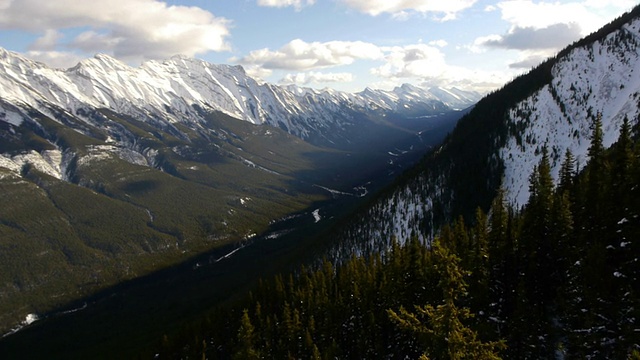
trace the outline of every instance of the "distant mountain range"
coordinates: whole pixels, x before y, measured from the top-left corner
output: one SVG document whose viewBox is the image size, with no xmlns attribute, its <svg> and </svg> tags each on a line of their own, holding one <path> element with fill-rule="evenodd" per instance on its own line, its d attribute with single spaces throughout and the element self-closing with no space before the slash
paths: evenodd
<svg viewBox="0 0 640 360">
<path fill-rule="evenodd" d="M 382 186 L 443 139 L 463 113 L 480 98 L 480 94 L 458 90 L 424 89 L 407 85 L 388 91 L 368 89 L 358 94 L 258 83 L 237 66 L 216 65 L 180 56 L 162 62 L 150 61 L 135 69 L 106 55 L 97 55 L 67 70 L 53 69 L 15 53 L 0 49 L 0 203 L 0 328 L 1 332 L 31 313 L 43 313 L 95 291 L 180 262 L 214 248 L 245 241 L 267 229 L 276 220 L 338 194 L 355 198 Z"/>
<path fill-rule="evenodd" d="M 470 107 L 482 96 L 478 93 L 453 89 L 447 90 L 439 88 L 424 89 L 407 84 L 390 91 L 368 89 L 356 94 L 327 90 L 321 91 L 293 86 L 283 87 L 259 82 L 248 76 L 240 66 L 216 65 L 199 60 L 178 56 L 162 62 L 150 61 L 137 68 L 133 68 L 109 56 L 100 54 L 66 70 L 52 69 L 17 54 L 0 48 L 0 120 L 18 127 L 24 121 L 33 121 L 34 111 L 77 130 L 85 125 L 101 128 L 116 154 L 125 160 L 140 164 L 152 164 L 154 152 L 134 148 L 131 134 L 122 134 L 122 128 L 108 123 L 96 110 L 108 110 L 165 131 L 180 139 L 187 139 L 188 135 L 179 126 L 185 126 L 193 131 L 209 131 L 206 115 L 215 111 L 253 124 L 273 126 L 317 145 L 339 148 L 353 148 L 373 124 L 367 117 L 381 117 L 387 115 L 390 122 L 406 117 L 435 115 Z M 61 155 L 44 156 L 44 161 L 36 161 L 37 155 L 10 157 L 5 153 L 0 160 L 4 167 L 15 170 L 30 162 L 50 174 L 60 178 Z M 79 119 L 74 126 L 67 118 Z M 359 141 L 364 144 L 371 139 L 367 137 Z"/>
<path fill-rule="evenodd" d="M 320 91 L 291 85 L 285 87 L 259 82 L 248 76 L 241 66 L 217 65 L 179 55 L 165 61 L 148 61 L 135 69 L 109 56 L 100 54 L 66 70 L 52 69 L 14 53 L 0 49 L 0 75 L 1 98 L 15 107 L 42 110 L 56 106 L 90 123 L 91 119 L 84 115 L 88 109 L 104 108 L 145 121 L 152 119 L 167 127 L 177 122 L 196 128 L 203 125 L 203 111 L 216 111 L 255 124 L 265 124 L 280 128 L 302 139 L 339 137 L 339 130 L 354 124 L 354 118 L 360 112 L 413 114 L 436 113 L 467 108 L 479 100 L 481 94 L 457 89 L 446 90 L 438 88 L 424 89 L 406 84 L 391 91 L 367 89 L 356 94 L 327 90 Z M 20 124 L 21 113 L 5 109 L 4 121 Z"/>
</svg>

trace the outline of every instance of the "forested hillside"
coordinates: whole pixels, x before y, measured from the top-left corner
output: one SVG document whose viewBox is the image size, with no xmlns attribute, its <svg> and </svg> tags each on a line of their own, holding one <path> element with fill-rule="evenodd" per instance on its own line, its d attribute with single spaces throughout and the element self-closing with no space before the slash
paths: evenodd
<svg viewBox="0 0 640 360">
<path fill-rule="evenodd" d="M 465 222 L 462 218 L 443 228 L 438 238 L 429 244 L 420 243 L 417 236 L 401 247 L 395 240 L 390 250 L 367 257 L 353 257 L 338 267 L 327 261 L 317 270 L 302 269 L 296 274 L 266 280 L 247 298 L 229 308 L 219 308 L 197 326 L 177 337 L 159 339 L 160 357 L 323 359 L 346 358 L 417 358 L 423 355 L 431 359 L 560 358 L 639 358 L 640 277 L 640 225 L 640 147 L 637 142 L 638 133 L 624 120 L 616 143 L 607 151 L 602 144 L 602 123 L 598 114 L 592 121 L 588 165 L 578 170 L 572 153 L 567 152 L 563 160 L 560 183 L 555 187 L 551 177 L 549 154 L 546 148 L 529 181 L 530 199 L 522 210 L 507 207 L 503 191 L 498 192 L 488 216 L 479 209 L 473 222 Z"/>
</svg>

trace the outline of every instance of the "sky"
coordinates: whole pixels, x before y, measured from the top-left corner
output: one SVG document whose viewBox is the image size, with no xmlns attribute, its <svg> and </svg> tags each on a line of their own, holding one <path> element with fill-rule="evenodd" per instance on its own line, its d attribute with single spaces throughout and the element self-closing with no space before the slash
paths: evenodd
<svg viewBox="0 0 640 360">
<path fill-rule="evenodd" d="M 162 60 L 178 54 L 197 58 L 216 64 L 242 65 L 248 74 L 260 80 L 281 85 L 293 84 L 320 89 L 329 88 L 352 92 L 361 91 L 367 87 L 389 90 L 404 83 L 428 87 L 435 86 L 487 92 L 497 88 L 573 42 L 589 34 L 635 6 L 638 0 L 577 0 L 555 1 L 513 0 L 505 1 L 481 0 L 92 0 L 0 0 L 0 46 L 56 68 L 68 68 L 97 53 L 108 54 L 132 66 L 138 66 L 146 60 Z"/>
</svg>

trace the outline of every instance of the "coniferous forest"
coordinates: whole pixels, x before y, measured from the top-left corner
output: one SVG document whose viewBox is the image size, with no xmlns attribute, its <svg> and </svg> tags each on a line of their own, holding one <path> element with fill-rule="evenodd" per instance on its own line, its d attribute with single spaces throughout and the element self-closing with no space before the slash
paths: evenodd
<svg viewBox="0 0 640 360">
<path fill-rule="evenodd" d="M 593 120 L 588 164 L 580 169 L 572 153 L 566 152 L 557 184 L 553 182 L 547 150 L 543 150 L 541 159 L 530 179 L 530 199 L 522 209 L 511 208 L 500 190 L 487 214 L 478 208 L 474 222 L 466 222 L 461 218 L 442 228 L 438 237 L 426 245 L 414 240 L 402 245 L 394 241 L 391 250 L 366 257 L 353 257 L 337 266 L 326 261 L 314 269 L 302 268 L 296 273 L 265 280 L 245 299 L 215 310 L 200 323 L 174 337 L 166 336 L 159 341 L 159 356 L 169 358 L 306 359 L 368 359 L 391 358 L 452 359 L 543 358 L 640 359 L 640 263 L 640 225 L 640 147 L 627 118 L 623 123 L 618 141 L 608 150 L 603 147 L 600 115 Z"/>
</svg>

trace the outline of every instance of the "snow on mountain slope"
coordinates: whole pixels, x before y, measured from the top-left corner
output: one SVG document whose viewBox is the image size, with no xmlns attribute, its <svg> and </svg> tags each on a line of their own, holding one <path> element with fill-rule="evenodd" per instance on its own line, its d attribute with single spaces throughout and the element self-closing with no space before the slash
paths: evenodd
<svg viewBox="0 0 640 360">
<path fill-rule="evenodd" d="M 542 146 L 547 145 L 551 155 L 553 176 L 557 179 L 564 153 L 568 149 L 576 156 L 578 164 L 586 164 L 591 131 L 589 126 L 598 112 L 602 114 L 604 146 L 608 147 L 616 141 L 622 121 L 626 115 L 634 123 L 638 117 L 640 94 L 640 54 L 639 46 L 640 32 L 640 19 L 635 19 L 620 30 L 589 46 L 576 48 L 556 63 L 552 71 L 553 81 L 531 97 L 518 104 L 510 111 L 509 120 L 515 126 L 524 125 L 524 132 L 511 136 L 499 154 L 505 165 L 504 184 L 510 202 L 518 206 L 525 205 L 529 195 L 528 180 L 534 166 L 539 162 Z"/>
<path fill-rule="evenodd" d="M 397 187 L 371 205 L 336 236 L 339 240 L 328 256 L 338 261 L 348 258 L 352 252 L 365 253 L 388 250 L 392 237 L 402 244 L 415 235 L 425 243 L 445 224 L 449 224 L 460 215 L 472 216 L 478 205 L 487 211 L 493 197 L 501 183 L 506 193 L 506 201 L 517 208 L 525 204 L 529 197 L 529 177 L 541 159 L 543 146 L 548 146 L 553 174 L 556 180 L 567 148 L 576 156 L 578 167 L 582 168 L 587 162 L 593 119 L 601 112 L 604 136 L 603 143 L 607 148 L 617 140 L 621 123 L 626 115 L 632 125 L 637 124 L 640 112 L 640 6 L 632 11 L 589 38 L 569 47 L 559 55 L 478 102 L 468 114 L 459 121 L 456 128 L 442 146 L 423 161 L 422 170 L 402 180 Z"/>
<path fill-rule="evenodd" d="M 131 115 L 142 120 L 151 117 L 172 122 L 199 123 L 203 118 L 194 105 L 207 110 L 219 111 L 254 124 L 267 124 L 283 128 L 290 133 L 306 139 L 314 132 L 323 132 L 330 128 L 340 127 L 351 121 L 352 115 L 349 110 L 366 111 L 394 111 L 399 108 L 427 103 L 439 103 L 443 107 L 452 100 L 449 96 L 442 102 L 435 92 L 412 87 L 397 88 L 393 91 L 367 90 L 356 95 L 329 90 L 323 91 L 293 87 L 281 87 L 270 84 L 261 84 L 247 75 L 240 66 L 216 65 L 178 55 L 164 61 L 147 61 L 136 69 L 106 55 L 99 54 L 67 70 L 52 69 L 14 53 L 0 49 L 0 96 L 10 103 L 27 105 L 36 109 L 42 109 L 44 105 L 54 105 L 77 115 L 82 108 L 107 108 L 119 113 Z M 470 92 L 456 98 L 452 107 L 468 107 L 480 98 L 479 94 Z M 4 116 L 5 121 L 16 123 L 15 119 Z M 437 90 L 443 94 L 447 91 Z"/>
</svg>

